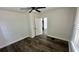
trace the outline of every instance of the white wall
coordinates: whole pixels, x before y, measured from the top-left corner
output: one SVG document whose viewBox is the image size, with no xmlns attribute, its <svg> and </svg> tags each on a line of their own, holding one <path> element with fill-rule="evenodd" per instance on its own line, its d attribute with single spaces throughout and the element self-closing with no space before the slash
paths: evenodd
<svg viewBox="0 0 79 59">
<path fill-rule="evenodd" d="M 28 36 L 29 32 L 28 29 L 29 31 L 28 27 L 28 23 L 29 17 L 28 16 L 30 15 L 21 13 L 13 12 L 12 12 L 0 10 L 0 37 L 1 35 L 0 40 L 0 48 L 1 48 L 5 46 L 20 40 Z"/>
<path fill-rule="evenodd" d="M 40 16 L 41 17 L 47 17 L 48 21 L 48 35 L 53 37 L 61 39 L 66 40 L 68 41 L 71 37 L 73 25 L 74 22 L 73 15 L 75 11 L 75 8 L 71 8 L 63 7 L 61 8 L 57 8 L 50 10 L 46 12 L 41 13 Z"/>
<path fill-rule="evenodd" d="M 0 47 L 1 47 L 6 44 L 7 41 L 5 39 L 1 30 L 0 28 Z"/>
</svg>

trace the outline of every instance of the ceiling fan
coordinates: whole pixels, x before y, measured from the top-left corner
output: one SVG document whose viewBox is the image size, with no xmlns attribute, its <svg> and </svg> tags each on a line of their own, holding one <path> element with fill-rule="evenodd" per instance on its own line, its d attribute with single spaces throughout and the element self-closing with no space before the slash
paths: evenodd
<svg viewBox="0 0 79 59">
<path fill-rule="evenodd" d="M 38 9 L 42 9 L 47 7 L 30 7 L 28 8 L 21 8 L 21 10 L 24 10 L 29 9 L 30 10 L 29 13 L 30 13 L 34 10 L 38 12 L 42 12 Z"/>
</svg>

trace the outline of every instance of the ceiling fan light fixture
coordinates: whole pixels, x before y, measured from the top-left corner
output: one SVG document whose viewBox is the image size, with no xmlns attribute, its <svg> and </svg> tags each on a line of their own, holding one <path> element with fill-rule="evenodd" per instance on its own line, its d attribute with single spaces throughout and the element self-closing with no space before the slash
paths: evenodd
<svg viewBox="0 0 79 59">
<path fill-rule="evenodd" d="M 35 12 L 42 12 L 38 9 L 42 9 L 47 7 L 31 7 L 28 9 L 32 9 L 29 11 L 29 13 L 37 11 Z M 26 10 L 28 8 L 21 8 L 21 10 Z"/>
</svg>

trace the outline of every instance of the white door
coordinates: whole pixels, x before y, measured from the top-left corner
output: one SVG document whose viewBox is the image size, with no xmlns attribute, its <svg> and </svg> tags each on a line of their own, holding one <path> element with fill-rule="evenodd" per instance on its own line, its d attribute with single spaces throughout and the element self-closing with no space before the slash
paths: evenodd
<svg viewBox="0 0 79 59">
<path fill-rule="evenodd" d="M 42 18 L 36 18 L 35 21 L 34 25 L 35 23 L 35 35 L 41 35 L 42 33 Z"/>
<path fill-rule="evenodd" d="M 44 20 L 44 34 L 47 35 L 47 18 L 46 17 L 42 20 Z"/>
</svg>

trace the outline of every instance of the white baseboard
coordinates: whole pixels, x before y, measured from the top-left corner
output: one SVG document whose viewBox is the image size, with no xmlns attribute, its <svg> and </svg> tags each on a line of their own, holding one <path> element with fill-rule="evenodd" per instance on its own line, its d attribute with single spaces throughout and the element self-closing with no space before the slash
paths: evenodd
<svg viewBox="0 0 79 59">
<path fill-rule="evenodd" d="M 70 41 L 67 39 L 58 37 L 49 35 L 46 35 L 54 38 L 62 39 L 60 40 Z"/>
<path fill-rule="evenodd" d="M 10 42 L 5 42 L 7 43 L 1 46 L 0 45 L 0 49 L 10 45 L 19 41 L 24 39 L 25 38 L 29 37 L 27 36 L 20 38 Z"/>
</svg>

